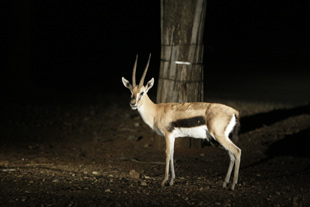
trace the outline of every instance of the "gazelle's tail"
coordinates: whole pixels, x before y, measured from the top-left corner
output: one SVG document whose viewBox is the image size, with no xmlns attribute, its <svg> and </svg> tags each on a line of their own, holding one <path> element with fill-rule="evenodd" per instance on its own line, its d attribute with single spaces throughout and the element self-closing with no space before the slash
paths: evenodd
<svg viewBox="0 0 310 207">
<path fill-rule="evenodd" d="M 235 114 L 236 122 L 236 123 L 231 133 L 232 135 L 231 140 L 234 142 L 238 141 L 238 132 L 240 128 L 239 114 Z"/>
</svg>

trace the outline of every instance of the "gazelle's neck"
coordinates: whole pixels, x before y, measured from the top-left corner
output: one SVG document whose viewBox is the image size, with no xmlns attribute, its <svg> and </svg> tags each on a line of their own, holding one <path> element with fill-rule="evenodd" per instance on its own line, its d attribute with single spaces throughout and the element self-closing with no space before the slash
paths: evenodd
<svg viewBox="0 0 310 207">
<path fill-rule="evenodd" d="M 154 118 L 156 115 L 156 104 L 152 102 L 152 101 L 148 96 L 146 93 L 143 98 L 143 102 L 142 105 L 138 108 L 138 112 L 139 112 L 144 122 L 148 125 L 153 129 L 154 127 Z"/>
</svg>

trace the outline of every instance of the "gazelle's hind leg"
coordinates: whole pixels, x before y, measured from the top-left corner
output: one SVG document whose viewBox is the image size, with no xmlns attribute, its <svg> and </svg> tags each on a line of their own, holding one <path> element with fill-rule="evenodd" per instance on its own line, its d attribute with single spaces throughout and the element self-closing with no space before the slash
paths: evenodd
<svg viewBox="0 0 310 207">
<path fill-rule="evenodd" d="M 238 179 L 239 169 L 241 157 L 241 149 L 236 146 L 228 137 L 229 136 L 222 135 L 224 136 L 217 136 L 217 139 L 222 146 L 229 152 L 230 160 L 230 162 L 223 186 L 224 187 L 226 187 L 229 182 L 233 167 L 234 165 L 234 175 L 233 180 L 231 185 L 231 189 L 234 190 L 236 183 L 237 185 Z"/>
<path fill-rule="evenodd" d="M 233 154 L 229 151 L 228 152 L 230 158 L 230 162 L 228 170 L 224 181 L 223 186 L 225 189 L 227 186 L 227 185 L 229 182 L 231 175 L 232 170 L 235 162 L 235 158 Z"/>
<path fill-rule="evenodd" d="M 239 173 L 240 162 L 241 160 L 241 149 L 237 147 L 237 155 L 235 155 L 236 161 L 235 159 L 235 164 L 234 175 L 233 182 L 231 188 L 233 191 L 236 183 L 237 185 Z"/>
</svg>

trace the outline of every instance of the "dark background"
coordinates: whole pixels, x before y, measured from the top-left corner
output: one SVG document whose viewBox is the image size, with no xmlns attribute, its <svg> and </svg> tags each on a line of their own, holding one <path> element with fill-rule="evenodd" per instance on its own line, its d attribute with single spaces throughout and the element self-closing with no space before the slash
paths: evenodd
<svg viewBox="0 0 310 207">
<path fill-rule="evenodd" d="M 309 206 L 309 156 L 308 142 L 310 135 L 310 87 L 309 6 L 294 0 L 232 0 L 208 0 L 204 38 L 205 48 L 205 100 L 209 102 L 215 101 L 226 104 L 240 111 L 241 123 L 238 146 L 242 149 L 240 180 L 235 192 L 223 190 L 221 185 L 227 169 L 228 157 L 222 150 L 209 147 L 201 149 L 176 149 L 176 164 L 177 180 L 173 187 L 159 188 L 165 167 L 150 162 L 164 162 L 164 145 L 157 150 L 158 140 L 136 112 L 129 108 L 130 93 L 121 82 L 122 75 L 130 81 L 135 55 L 139 54 L 138 79 L 144 69 L 149 53 L 153 55 L 146 81 L 153 76 L 158 81 L 160 57 L 160 0 L 83 1 L 27 0 L 1 0 L 0 5 L 0 206 L 195 206 Z M 131 169 L 141 175 L 141 179 L 135 179 L 130 175 Z M 150 91 L 150 97 L 155 101 L 156 85 Z M 142 181 L 146 182 L 147 186 L 142 186 Z"/>
<path fill-rule="evenodd" d="M 3 95 L 14 96 L 31 93 L 35 91 L 43 91 L 48 93 L 52 91 L 68 93 L 83 91 L 95 91 L 102 93 L 124 91 L 121 81 L 121 75 L 131 80 L 131 72 L 136 53 L 139 54 L 139 63 L 138 76 L 144 68 L 148 54 L 152 53 L 151 64 L 147 79 L 153 76 L 157 79 L 159 71 L 160 45 L 160 1 L 56 1 L 21 1 L 14 1 L 2 2 L 1 11 L 3 21 L 1 27 L 1 88 Z M 224 96 L 232 86 L 236 86 L 235 92 L 245 91 L 249 86 L 243 84 L 252 84 L 252 89 L 266 85 L 264 89 L 277 88 L 281 85 L 287 85 L 281 92 L 283 96 L 293 86 L 299 88 L 288 93 L 298 93 L 296 97 L 307 96 L 302 100 L 310 100 L 306 89 L 308 86 L 310 49 L 309 44 L 309 7 L 302 2 L 286 0 L 282 1 L 269 0 L 251 1 L 224 1 L 208 0 L 207 9 L 204 40 L 205 46 L 205 66 L 206 94 L 223 92 L 217 96 Z M 252 91 L 239 96 L 245 98 L 249 98 Z M 262 93 L 265 99 L 272 98 L 269 93 Z M 153 88 L 152 93 L 157 92 Z"/>
</svg>

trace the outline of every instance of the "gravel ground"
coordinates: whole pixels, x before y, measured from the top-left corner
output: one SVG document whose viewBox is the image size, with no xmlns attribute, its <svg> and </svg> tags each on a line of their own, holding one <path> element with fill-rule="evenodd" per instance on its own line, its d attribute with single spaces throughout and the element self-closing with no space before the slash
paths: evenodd
<svg viewBox="0 0 310 207">
<path fill-rule="evenodd" d="M 285 104 L 227 99 L 210 99 L 209 101 L 221 102 L 232 106 L 240 111 L 242 118 L 238 145 L 242 150 L 240 181 L 234 191 L 222 188 L 222 184 L 229 162 L 228 154 L 221 149 L 206 146 L 200 149 L 176 149 L 175 156 L 176 180 L 174 186 L 161 188 L 160 184 L 164 174 L 164 149 L 157 149 L 155 134 L 143 122 L 136 111 L 132 111 L 128 105 L 128 94 L 120 95 L 100 95 L 78 93 L 74 95 L 53 95 L 13 102 L 8 101 L 2 104 L 1 118 L 0 173 L 0 206 L 227 206 L 310 206 L 310 153 L 306 146 L 310 133 L 310 104 Z"/>
</svg>

